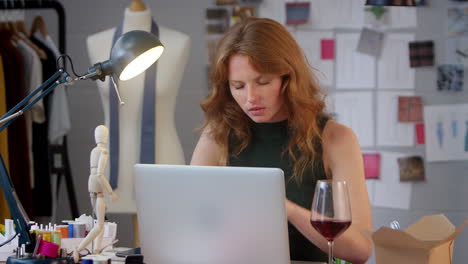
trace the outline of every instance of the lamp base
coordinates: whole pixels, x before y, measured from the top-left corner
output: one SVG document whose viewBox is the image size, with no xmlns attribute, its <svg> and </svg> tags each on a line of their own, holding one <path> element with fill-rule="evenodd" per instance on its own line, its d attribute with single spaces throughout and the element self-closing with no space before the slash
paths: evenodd
<svg viewBox="0 0 468 264">
<path fill-rule="evenodd" d="M 46 259 L 41 259 L 25 258 L 9 257 L 7 260 L 6 264 L 75 264 L 75 263 L 72 258 L 66 258 Z"/>
</svg>

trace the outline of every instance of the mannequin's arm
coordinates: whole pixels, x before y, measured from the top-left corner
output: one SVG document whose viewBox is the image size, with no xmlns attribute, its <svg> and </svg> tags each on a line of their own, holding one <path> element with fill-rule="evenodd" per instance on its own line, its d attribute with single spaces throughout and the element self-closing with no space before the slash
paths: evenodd
<svg viewBox="0 0 468 264">
<path fill-rule="evenodd" d="M 108 152 L 107 150 L 103 150 L 99 158 L 98 166 L 97 170 L 99 175 L 100 181 L 102 187 L 109 192 L 110 195 L 112 200 L 114 201 L 118 199 L 118 197 L 114 192 L 107 179 L 104 175 L 104 171 L 107 164 L 108 158 Z"/>
</svg>

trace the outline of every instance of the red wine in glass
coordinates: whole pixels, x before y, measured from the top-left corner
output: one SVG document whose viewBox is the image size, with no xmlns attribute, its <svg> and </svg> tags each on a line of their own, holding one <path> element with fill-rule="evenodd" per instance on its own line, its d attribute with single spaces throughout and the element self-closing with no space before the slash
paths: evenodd
<svg viewBox="0 0 468 264">
<path fill-rule="evenodd" d="M 334 240 L 345 231 L 351 225 L 351 221 L 329 220 L 319 221 L 321 220 L 311 220 L 311 223 L 314 228 L 324 237 L 329 241 L 333 241 Z"/>
<path fill-rule="evenodd" d="M 310 223 L 328 242 L 329 250 L 329 258 L 328 263 L 333 264 L 333 248 L 334 240 L 348 229 L 352 222 L 351 215 L 349 197 L 346 181 L 324 180 L 318 180 L 316 186 L 312 203 Z"/>
</svg>

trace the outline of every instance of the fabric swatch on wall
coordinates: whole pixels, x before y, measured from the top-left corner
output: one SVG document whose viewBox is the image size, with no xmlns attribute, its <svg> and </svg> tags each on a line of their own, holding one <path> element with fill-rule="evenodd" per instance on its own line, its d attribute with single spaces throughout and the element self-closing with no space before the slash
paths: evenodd
<svg viewBox="0 0 468 264">
<path fill-rule="evenodd" d="M 364 163 L 365 177 L 367 179 L 378 179 L 380 176 L 380 154 L 378 153 L 364 153 L 363 156 Z"/>
<path fill-rule="evenodd" d="M 411 156 L 413 157 L 399 158 L 398 157 L 398 162 L 400 173 L 400 181 L 421 181 L 425 179 L 425 175 L 424 164 L 423 159 L 419 156 Z"/>
<path fill-rule="evenodd" d="M 416 144 L 421 145 L 425 144 L 425 139 L 424 124 L 422 123 L 417 123 L 419 124 L 415 124 L 415 130 L 416 140 Z"/>
<path fill-rule="evenodd" d="M 448 11 L 448 32 L 449 36 L 463 35 L 467 35 L 468 33 L 468 8 L 449 8 Z"/>
<path fill-rule="evenodd" d="M 437 87 L 439 91 L 463 91 L 464 67 L 461 65 L 451 65 L 447 64 L 438 66 Z"/>
<path fill-rule="evenodd" d="M 398 99 L 398 121 L 401 122 L 422 122 L 423 118 L 422 109 L 422 98 L 419 96 L 399 96 Z"/>
<path fill-rule="evenodd" d="M 426 1 L 424 0 L 367 0 L 366 3 L 366 5 L 375 5 L 394 6 L 422 6 L 426 5 Z"/>
<path fill-rule="evenodd" d="M 363 28 L 361 32 L 360 37 L 358 44 L 357 49 L 358 52 L 370 55 L 375 57 L 379 57 L 381 53 L 383 41 L 383 37 L 384 37 L 383 33 L 372 29 L 367 28 Z"/>
<path fill-rule="evenodd" d="M 414 67 L 433 66 L 434 64 L 434 42 L 432 41 L 416 41 L 414 42 L 410 42 L 409 45 L 410 67 Z"/>
<path fill-rule="evenodd" d="M 335 43 L 334 39 L 321 39 L 321 59 L 324 60 L 331 60 L 335 59 Z"/>
<path fill-rule="evenodd" d="M 289 2 L 291 3 L 286 3 L 286 25 L 296 25 L 305 24 L 309 21 L 310 11 L 310 2 Z"/>
</svg>

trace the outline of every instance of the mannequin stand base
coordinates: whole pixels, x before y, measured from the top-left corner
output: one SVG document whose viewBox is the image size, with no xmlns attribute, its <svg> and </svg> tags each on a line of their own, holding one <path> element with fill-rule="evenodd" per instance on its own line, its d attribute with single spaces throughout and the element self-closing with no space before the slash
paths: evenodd
<svg viewBox="0 0 468 264">
<path fill-rule="evenodd" d="M 6 264 L 75 264 L 75 263 L 72 258 L 66 258 L 46 259 L 41 259 L 23 258 L 9 257 L 7 260 Z"/>
</svg>

